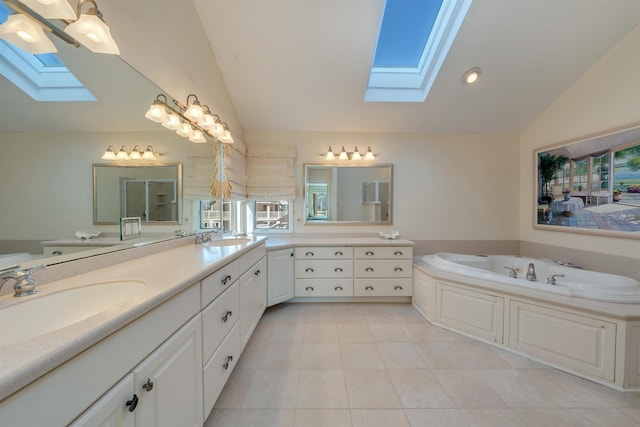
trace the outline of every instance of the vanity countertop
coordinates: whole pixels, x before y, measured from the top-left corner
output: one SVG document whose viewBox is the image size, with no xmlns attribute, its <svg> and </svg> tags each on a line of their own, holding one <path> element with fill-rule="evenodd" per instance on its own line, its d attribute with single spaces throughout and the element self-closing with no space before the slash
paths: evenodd
<svg viewBox="0 0 640 427">
<path fill-rule="evenodd" d="M 270 235 L 266 244 L 268 250 L 282 249 L 297 246 L 392 246 L 413 246 L 415 242 L 405 239 L 384 239 L 380 237 L 359 236 L 303 235 L 285 235 Z"/>
<path fill-rule="evenodd" d="M 144 290 L 123 302 L 84 320 L 32 339 L 26 339 L 0 347 L 0 401 L 98 342 L 171 298 L 229 262 L 265 242 L 266 237 L 254 237 L 242 245 L 216 246 L 215 241 L 197 246 L 190 242 L 179 247 L 49 283 L 40 287 L 36 295 L 18 298 L 8 295 L 0 298 L 0 310 L 14 304 L 28 303 L 30 298 L 37 298 L 71 288 L 98 283 L 127 280 L 143 281 L 146 285 Z M 32 320 L 36 322 L 46 322 L 46 318 Z"/>
</svg>

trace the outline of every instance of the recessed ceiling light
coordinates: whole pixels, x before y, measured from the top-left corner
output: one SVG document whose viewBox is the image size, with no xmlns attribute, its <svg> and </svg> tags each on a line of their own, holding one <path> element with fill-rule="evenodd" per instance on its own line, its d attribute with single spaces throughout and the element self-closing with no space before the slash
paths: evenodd
<svg viewBox="0 0 640 427">
<path fill-rule="evenodd" d="M 474 67 L 464 73 L 462 77 L 462 83 L 466 85 L 470 85 L 475 83 L 479 79 L 481 72 L 480 68 L 476 67 Z"/>
</svg>

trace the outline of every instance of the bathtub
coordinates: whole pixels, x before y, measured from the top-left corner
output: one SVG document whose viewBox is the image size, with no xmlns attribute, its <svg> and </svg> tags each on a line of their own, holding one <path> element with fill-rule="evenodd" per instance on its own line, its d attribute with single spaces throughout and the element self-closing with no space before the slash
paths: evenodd
<svg viewBox="0 0 640 427">
<path fill-rule="evenodd" d="M 421 260 L 431 266 L 446 271 L 472 277 L 477 278 L 568 296 L 572 296 L 607 302 L 622 303 L 640 303 L 640 282 L 628 277 L 585 270 L 564 266 L 551 262 L 538 259 L 506 255 L 468 255 L 449 253 L 439 253 L 435 255 L 423 256 Z M 525 279 L 530 262 L 534 265 L 537 281 L 533 282 Z M 556 285 L 547 284 L 547 279 L 552 275 L 560 274 L 565 277 L 556 277 Z M 510 269 L 516 270 L 517 278 L 509 277 Z"/>
</svg>

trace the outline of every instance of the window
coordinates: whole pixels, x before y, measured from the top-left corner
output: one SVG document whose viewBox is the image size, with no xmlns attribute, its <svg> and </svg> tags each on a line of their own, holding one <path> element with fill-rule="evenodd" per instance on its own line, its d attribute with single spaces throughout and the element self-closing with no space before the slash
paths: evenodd
<svg viewBox="0 0 640 427">
<path fill-rule="evenodd" d="M 556 177 L 555 184 L 563 188 L 561 189 L 566 189 L 570 188 L 570 171 L 571 167 L 568 161 L 562 168 L 556 171 Z"/>
<path fill-rule="evenodd" d="M 581 160 L 573 160 L 573 191 L 586 191 L 588 188 L 587 184 L 588 180 L 588 158 L 585 158 Z"/>
<path fill-rule="evenodd" d="M 289 231 L 290 228 L 289 223 L 290 214 L 289 207 L 289 201 L 256 201 L 254 206 L 255 212 L 254 231 L 258 232 L 278 230 L 281 231 Z"/>
<path fill-rule="evenodd" d="M 601 191 L 607 191 L 609 187 L 609 153 L 601 156 L 592 158 L 592 165 L 591 169 L 592 173 L 591 186 L 591 190 L 596 192 Z"/>
<path fill-rule="evenodd" d="M 236 206 L 237 202 L 224 202 L 222 205 L 222 211 L 220 210 L 220 206 L 217 200 L 200 200 L 199 230 L 218 230 L 222 229 L 224 232 L 237 231 L 238 222 L 237 217 L 238 210 Z"/>
</svg>

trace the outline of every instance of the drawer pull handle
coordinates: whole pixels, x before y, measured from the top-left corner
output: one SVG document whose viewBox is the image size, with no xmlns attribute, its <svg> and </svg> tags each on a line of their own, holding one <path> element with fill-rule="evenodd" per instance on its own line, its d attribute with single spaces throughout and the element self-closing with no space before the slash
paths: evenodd
<svg viewBox="0 0 640 427">
<path fill-rule="evenodd" d="M 373 256 L 374 254 L 374 252 L 370 251 L 366 251 L 365 255 L 369 256 Z"/>
<path fill-rule="evenodd" d="M 364 270 L 367 272 L 372 272 L 375 270 L 371 267 L 368 267 Z"/>
<path fill-rule="evenodd" d="M 129 399 L 126 403 L 129 412 L 133 412 L 136 408 L 139 400 L 136 394 L 135 393 L 130 401 Z"/>
<path fill-rule="evenodd" d="M 232 311 L 227 311 L 223 317 L 222 316 L 222 320 L 225 324 L 227 322 L 230 316 L 232 316 Z"/>
<path fill-rule="evenodd" d="M 307 291 L 314 291 L 314 288 L 310 286 L 308 286 L 304 289 Z"/>
<path fill-rule="evenodd" d="M 403 252 L 399 251 L 395 251 L 394 254 L 396 256 L 402 256 L 403 254 Z"/>
<path fill-rule="evenodd" d="M 254 272 L 255 277 L 256 276 L 259 276 L 261 274 L 261 270 L 258 270 Z"/>
<path fill-rule="evenodd" d="M 314 269 L 309 267 L 310 268 L 306 268 L 305 271 L 306 272 L 314 272 Z"/>
<path fill-rule="evenodd" d="M 336 272 L 343 272 L 343 269 L 339 267 L 338 267 L 333 270 Z"/>
<path fill-rule="evenodd" d="M 397 285 L 397 286 L 394 287 L 394 290 L 401 290 L 403 289 L 402 286 Z"/>
<path fill-rule="evenodd" d="M 154 384 L 149 377 L 147 381 L 145 384 L 143 384 L 142 388 L 147 392 L 152 390 L 154 386 Z"/>
<path fill-rule="evenodd" d="M 232 278 L 230 275 L 227 275 L 224 279 L 223 278 L 221 282 L 222 284 L 223 285 L 227 285 L 228 283 Z"/>
<path fill-rule="evenodd" d="M 233 356 L 228 356 L 224 364 L 223 363 L 223 367 L 226 371 L 229 368 L 229 364 L 232 360 L 233 362 Z"/>
<path fill-rule="evenodd" d="M 342 291 L 343 289 L 343 287 L 339 286 L 337 286 L 333 289 L 336 291 Z"/>
<path fill-rule="evenodd" d="M 337 256 L 343 256 L 343 252 L 339 251 L 336 251 L 334 255 Z"/>
<path fill-rule="evenodd" d="M 314 256 L 314 253 L 310 251 L 308 252 L 307 253 L 306 251 L 305 256 Z"/>
<path fill-rule="evenodd" d="M 367 286 L 366 285 L 365 290 L 369 290 L 373 291 L 375 289 L 371 286 Z"/>
<path fill-rule="evenodd" d="M 393 271 L 397 272 L 401 272 L 404 270 L 400 267 L 397 267 L 393 269 L 395 270 Z"/>
<path fill-rule="evenodd" d="M 52 255 L 62 255 L 62 251 L 58 250 L 54 251 L 53 250 Z"/>
</svg>

